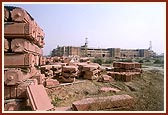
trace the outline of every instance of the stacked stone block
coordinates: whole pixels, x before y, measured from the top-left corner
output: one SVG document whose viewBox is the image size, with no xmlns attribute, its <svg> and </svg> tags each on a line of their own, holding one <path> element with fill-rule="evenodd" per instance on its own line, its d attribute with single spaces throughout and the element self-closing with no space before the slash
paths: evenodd
<svg viewBox="0 0 168 115">
<path fill-rule="evenodd" d="M 113 65 L 115 73 L 116 72 L 141 72 L 141 64 L 137 62 L 114 62 Z"/>
<path fill-rule="evenodd" d="M 40 66 L 41 72 L 41 73 L 45 75 L 45 77 L 51 77 L 49 78 L 53 77 L 52 65 L 42 65 L 44 66 Z"/>
<path fill-rule="evenodd" d="M 9 6 L 5 6 L 4 9 L 4 98 L 6 102 L 8 102 L 6 100 L 16 99 L 20 99 L 24 100 L 28 98 L 25 94 L 27 86 L 31 84 L 40 84 L 39 80 L 34 79 L 38 77 L 36 76 L 40 71 L 37 67 L 41 64 L 40 59 L 43 53 L 42 49 L 44 45 L 44 32 L 26 10 L 22 9 L 23 8 Z M 5 104 L 5 110 L 18 110 L 19 102 L 11 102 L 16 104 L 6 103 Z M 9 107 L 8 105 L 14 105 Z"/>
<path fill-rule="evenodd" d="M 129 62 L 131 63 L 125 62 L 115 62 L 113 63 L 114 71 L 115 72 L 108 72 L 107 75 L 112 76 L 110 77 L 115 78 L 113 79 L 119 81 L 123 81 L 127 82 L 130 81 L 136 77 L 141 75 L 142 71 L 141 68 L 141 64 L 136 62 Z"/>
<path fill-rule="evenodd" d="M 79 76 L 85 79 L 93 80 L 97 79 L 100 74 L 100 65 L 95 63 L 80 63 L 78 64 L 79 70 Z"/>
<path fill-rule="evenodd" d="M 63 66 L 62 69 L 62 74 L 61 72 L 62 76 L 59 77 L 59 81 L 62 82 L 74 82 L 76 77 L 78 76 L 79 71 L 77 66 Z"/>
</svg>

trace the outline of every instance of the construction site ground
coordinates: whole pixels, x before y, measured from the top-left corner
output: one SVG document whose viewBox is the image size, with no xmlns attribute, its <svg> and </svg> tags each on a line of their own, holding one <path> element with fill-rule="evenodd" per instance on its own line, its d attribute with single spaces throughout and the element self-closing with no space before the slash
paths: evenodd
<svg viewBox="0 0 168 115">
<path fill-rule="evenodd" d="M 127 94 L 133 97 L 135 101 L 135 104 L 133 108 L 129 109 L 129 111 L 163 111 L 164 109 L 164 71 L 163 67 L 145 66 L 143 66 L 143 72 L 141 76 L 142 77 L 138 77 L 134 78 L 131 82 L 127 82 L 115 81 L 106 83 L 98 82 L 94 80 L 93 81 L 89 80 L 77 79 L 74 83 L 66 84 L 62 84 L 56 87 L 52 88 L 48 88 L 46 89 L 48 94 L 51 99 L 52 103 L 55 107 L 70 107 L 74 101 L 76 101 L 84 98 L 93 97 L 99 97 L 115 95 L 122 94 Z M 116 93 L 112 92 L 100 92 L 100 88 L 102 88 L 103 87 L 110 87 L 119 89 L 120 91 Z M 124 111 L 126 109 L 120 109 L 120 111 Z M 107 111 L 112 111 L 110 110 L 104 110 Z"/>
</svg>

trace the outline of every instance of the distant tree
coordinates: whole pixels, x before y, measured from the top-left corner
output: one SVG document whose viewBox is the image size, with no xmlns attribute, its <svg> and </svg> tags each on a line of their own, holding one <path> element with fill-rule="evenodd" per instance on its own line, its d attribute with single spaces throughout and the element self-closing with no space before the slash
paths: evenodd
<svg viewBox="0 0 168 115">
<path fill-rule="evenodd" d="M 106 60 L 105 61 L 106 64 L 110 64 L 114 61 L 112 59 L 108 59 Z"/>
<path fill-rule="evenodd" d="M 150 62 L 150 60 L 148 59 L 144 62 Z"/>
<path fill-rule="evenodd" d="M 95 63 L 99 63 L 97 64 L 102 65 L 103 61 L 101 58 L 96 58 L 92 61 Z"/>
<path fill-rule="evenodd" d="M 163 61 L 162 61 L 158 59 L 157 59 L 152 63 L 157 64 L 163 64 L 165 62 Z"/>
<path fill-rule="evenodd" d="M 133 62 L 132 59 L 124 59 L 122 60 L 120 61 L 122 62 Z"/>
<path fill-rule="evenodd" d="M 56 49 L 53 49 L 50 54 L 51 57 L 56 56 Z"/>
<path fill-rule="evenodd" d="M 139 60 L 139 63 L 143 63 L 143 60 Z"/>
</svg>

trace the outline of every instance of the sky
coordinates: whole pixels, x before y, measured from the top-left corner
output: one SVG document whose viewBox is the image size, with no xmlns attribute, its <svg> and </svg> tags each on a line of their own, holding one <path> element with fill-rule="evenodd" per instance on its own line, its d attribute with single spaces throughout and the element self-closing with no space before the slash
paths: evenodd
<svg viewBox="0 0 168 115">
<path fill-rule="evenodd" d="M 43 49 L 43 55 L 49 55 L 52 50 L 58 46 L 80 46 L 84 45 L 86 36 L 88 39 L 88 47 L 95 48 L 111 48 L 134 49 L 145 49 L 149 48 L 150 41 L 152 41 L 152 50 L 158 54 L 165 53 L 166 37 L 166 3 L 162 2 L 152 3 L 154 2 L 146 3 L 112 3 L 77 3 L 52 3 L 22 3 L 23 4 L 13 3 L 5 3 L 5 6 L 13 6 L 20 7 L 24 9 L 33 17 L 40 27 L 44 30 L 45 34 L 45 45 Z"/>
</svg>

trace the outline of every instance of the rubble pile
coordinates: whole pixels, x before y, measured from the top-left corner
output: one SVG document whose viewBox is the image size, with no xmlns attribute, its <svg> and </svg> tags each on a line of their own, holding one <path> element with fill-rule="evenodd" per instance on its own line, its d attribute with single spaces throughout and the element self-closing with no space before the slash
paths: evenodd
<svg viewBox="0 0 168 115">
<path fill-rule="evenodd" d="M 5 110 L 17 110 L 21 104 L 26 102 L 24 101 L 27 100 L 26 91 L 26 87 L 31 84 L 42 84 L 43 80 L 39 81 L 42 79 L 41 73 L 39 76 L 40 71 L 37 67 L 41 65 L 40 59 L 42 58 L 42 53 L 43 55 L 42 49 L 44 46 L 44 33 L 43 31 L 34 20 L 24 9 L 17 7 L 5 6 L 4 11 L 4 84 L 5 84 L 4 88 L 5 94 L 4 92 L 5 102 Z M 18 99 L 23 100 L 18 102 L 15 101 L 18 100 Z M 40 77 L 39 80 L 35 79 L 36 78 L 37 78 Z M 8 101 L 12 99 L 13 101 Z M 13 103 L 15 104 L 10 104 Z"/>
<path fill-rule="evenodd" d="M 115 73 L 116 72 L 141 72 L 141 64 L 137 62 L 114 62 L 113 65 Z"/>
</svg>

